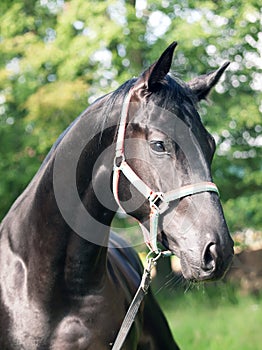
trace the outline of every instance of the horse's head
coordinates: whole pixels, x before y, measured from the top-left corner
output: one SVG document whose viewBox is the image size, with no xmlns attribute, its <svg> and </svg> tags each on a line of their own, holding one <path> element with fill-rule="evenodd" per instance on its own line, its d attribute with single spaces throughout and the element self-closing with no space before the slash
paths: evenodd
<svg viewBox="0 0 262 350">
<path fill-rule="evenodd" d="M 152 214 L 152 209 L 156 209 L 159 216 L 156 233 L 158 241 L 166 248 L 180 257 L 183 275 L 189 280 L 210 280 L 222 277 L 233 258 L 233 243 L 228 230 L 216 188 L 212 183 L 211 170 L 211 163 L 215 150 L 215 143 L 213 138 L 204 127 L 196 108 L 197 102 L 206 97 L 210 90 L 218 81 L 229 63 L 225 64 L 218 70 L 196 78 L 191 82 L 186 84 L 168 75 L 176 43 L 172 43 L 155 63 L 136 80 L 123 106 L 122 113 L 122 119 L 126 117 L 128 121 L 127 128 L 122 120 L 123 131 L 119 129 L 118 134 L 125 134 L 125 141 L 118 148 L 118 153 L 115 161 L 121 163 L 124 155 L 128 170 L 123 168 L 119 172 L 120 178 L 117 187 L 118 196 L 124 209 L 141 222 L 145 236 L 157 222 L 149 219 Z M 145 198 L 150 196 L 150 191 L 153 192 L 153 198 Z M 155 193 L 160 193 L 159 197 L 155 198 Z M 152 235 L 147 240 L 153 239 Z"/>
</svg>

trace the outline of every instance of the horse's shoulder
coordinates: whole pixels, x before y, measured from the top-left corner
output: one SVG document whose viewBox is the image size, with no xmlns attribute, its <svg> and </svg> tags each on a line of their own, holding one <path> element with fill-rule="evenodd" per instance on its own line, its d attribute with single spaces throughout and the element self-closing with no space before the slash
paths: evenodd
<svg viewBox="0 0 262 350">
<path fill-rule="evenodd" d="M 87 295 L 71 301 L 71 308 L 69 313 L 60 320 L 53 332 L 50 343 L 50 349 L 54 350 L 69 349 L 79 350 L 93 348 L 94 344 L 97 349 L 105 350 L 110 348 L 116 336 L 116 331 L 119 327 L 125 314 L 125 294 L 123 290 L 117 290 L 108 279 L 104 287 L 99 291 L 94 291 Z"/>
</svg>

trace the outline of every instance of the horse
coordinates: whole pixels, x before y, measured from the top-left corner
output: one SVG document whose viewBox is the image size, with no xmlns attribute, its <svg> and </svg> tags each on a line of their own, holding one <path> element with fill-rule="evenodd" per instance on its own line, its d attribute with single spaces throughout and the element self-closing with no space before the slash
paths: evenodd
<svg viewBox="0 0 262 350">
<path fill-rule="evenodd" d="M 215 150 L 215 141 L 203 125 L 197 110 L 198 102 L 206 97 L 228 66 L 228 62 L 216 70 L 198 77 L 186 83 L 169 73 L 176 44 L 174 41 L 150 67 L 137 78 L 132 78 L 114 91 L 96 100 L 66 129 L 53 146 L 37 173 L 24 191 L 14 203 L 1 223 L 0 244 L 0 350 L 104 350 L 112 348 L 129 305 L 140 283 L 143 269 L 140 259 L 130 243 L 110 231 L 110 225 L 119 207 L 138 221 L 141 226 L 145 242 L 154 256 L 163 256 L 165 251 L 178 256 L 181 260 L 182 272 L 185 278 L 192 281 L 215 280 L 223 276 L 231 262 L 233 254 L 233 243 L 226 224 L 217 189 L 212 180 L 210 167 Z M 128 350 L 179 349 L 173 337 L 163 312 L 149 289 L 140 307 L 122 348 Z"/>
</svg>

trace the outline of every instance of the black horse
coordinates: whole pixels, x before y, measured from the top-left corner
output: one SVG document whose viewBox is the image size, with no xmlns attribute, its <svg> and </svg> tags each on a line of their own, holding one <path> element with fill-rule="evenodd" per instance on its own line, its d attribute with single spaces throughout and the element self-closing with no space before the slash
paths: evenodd
<svg viewBox="0 0 262 350">
<path fill-rule="evenodd" d="M 156 239 L 168 250 L 180 257 L 183 274 L 187 279 L 197 281 L 219 279 L 225 272 L 232 259 L 233 246 L 224 217 L 215 185 L 211 183 L 210 167 L 215 148 L 214 140 L 203 126 L 196 108 L 198 101 L 205 98 L 227 67 L 227 63 L 216 71 L 199 77 L 186 84 L 168 75 L 176 43 L 172 43 L 157 61 L 138 78 L 127 82 L 114 92 L 99 99 L 92 105 L 60 136 L 32 181 L 14 204 L 1 224 L 0 251 L 0 350 L 85 350 L 89 349 L 100 350 L 111 348 L 130 303 L 140 282 L 143 269 L 137 255 L 122 238 L 110 233 L 110 225 L 119 205 L 140 222 L 148 245 L 156 254 L 160 252 Z M 159 350 L 178 349 L 161 310 L 149 290 L 140 308 L 135 321 L 122 349 Z"/>
</svg>

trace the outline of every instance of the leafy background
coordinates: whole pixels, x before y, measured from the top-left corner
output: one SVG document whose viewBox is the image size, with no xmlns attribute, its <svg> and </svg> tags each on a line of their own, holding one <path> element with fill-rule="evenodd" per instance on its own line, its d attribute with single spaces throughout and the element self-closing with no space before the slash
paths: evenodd
<svg viewBox="0 0 262 350">
<path fill-rule="evenodd" d="M 262 110 L 262 10 L 259 0 L 242 1 L 238 0 L 125 0 L 92 1 L 88 0 L 1 0 L 0 7 L 0 220 L 4 217 L 10 206 L 34 175 L 54 141 L 75 117 L 98 97 L 114 89 L 129 78 L 138 74 L 156 60 L 161 52 L 174 40 L 178 41 L 172 68 L 174 72 L 187 81 L 198 75 L 214 69 L 227 60 L 231 61 L 230 67 L 210 97 L 210 102 L 201 104 L 201 113 L 204 123 L 217 140 L 217 150 L 213 165 L 214 180 L 220 189 L 225 213 L 231 231 L 237 241 L 240 232 L 244 232 L 245 239 L 251 244 L 261 240 L 262 208 L 261 116 Z M 262 299 L 255 295 L 243 296 L 230 287 L 214 285 L 208 288 L 191 291 L 188 285 L 186 295 L 183 287 L 179 293 L 179 283 L 172 274 L 168 280 L 155 280 L 155 293 L 164 310 L 176 339 L 183 349 L 202 349 L 261 350 Z M 129 218 L 119 222 L 118 226 L 141 242 L 141 233 L 137 232 Z M 252 266 L 249 272 L 254 273 Z"/>
<path fill-rule="evenodd" d="M 213 167 L 214 180 L 221 190 L 226 217 L 232 232 L 250 229 L 261 230 L 262 214 L 261 129 L 262 52 L 261 7 L 258 0 L 243 1 L 235 0 L 219 1 L 161 0 L 122 0 L 98 1 L 74 0 L 70 1 L 58 0 L 2 0 L 0 6 L 0 212 L 0 219 L 4 216 L 11 204 L 29 182 L 57 137 L 76 116 L 98 97 L 112 90 L 131 77 L 138 74 L 156 59 L 169 43 L 176 39 L 179 44 L 172 67 L 173 71 L 187 81 L 195 76 L 216 68 L 227 59 L 231 64 L 223 80 L 212 94 L 210 102 L 201 104 L 201 113 L 205 124 L 217 140 L 217 151 Z"/>
</svg>

